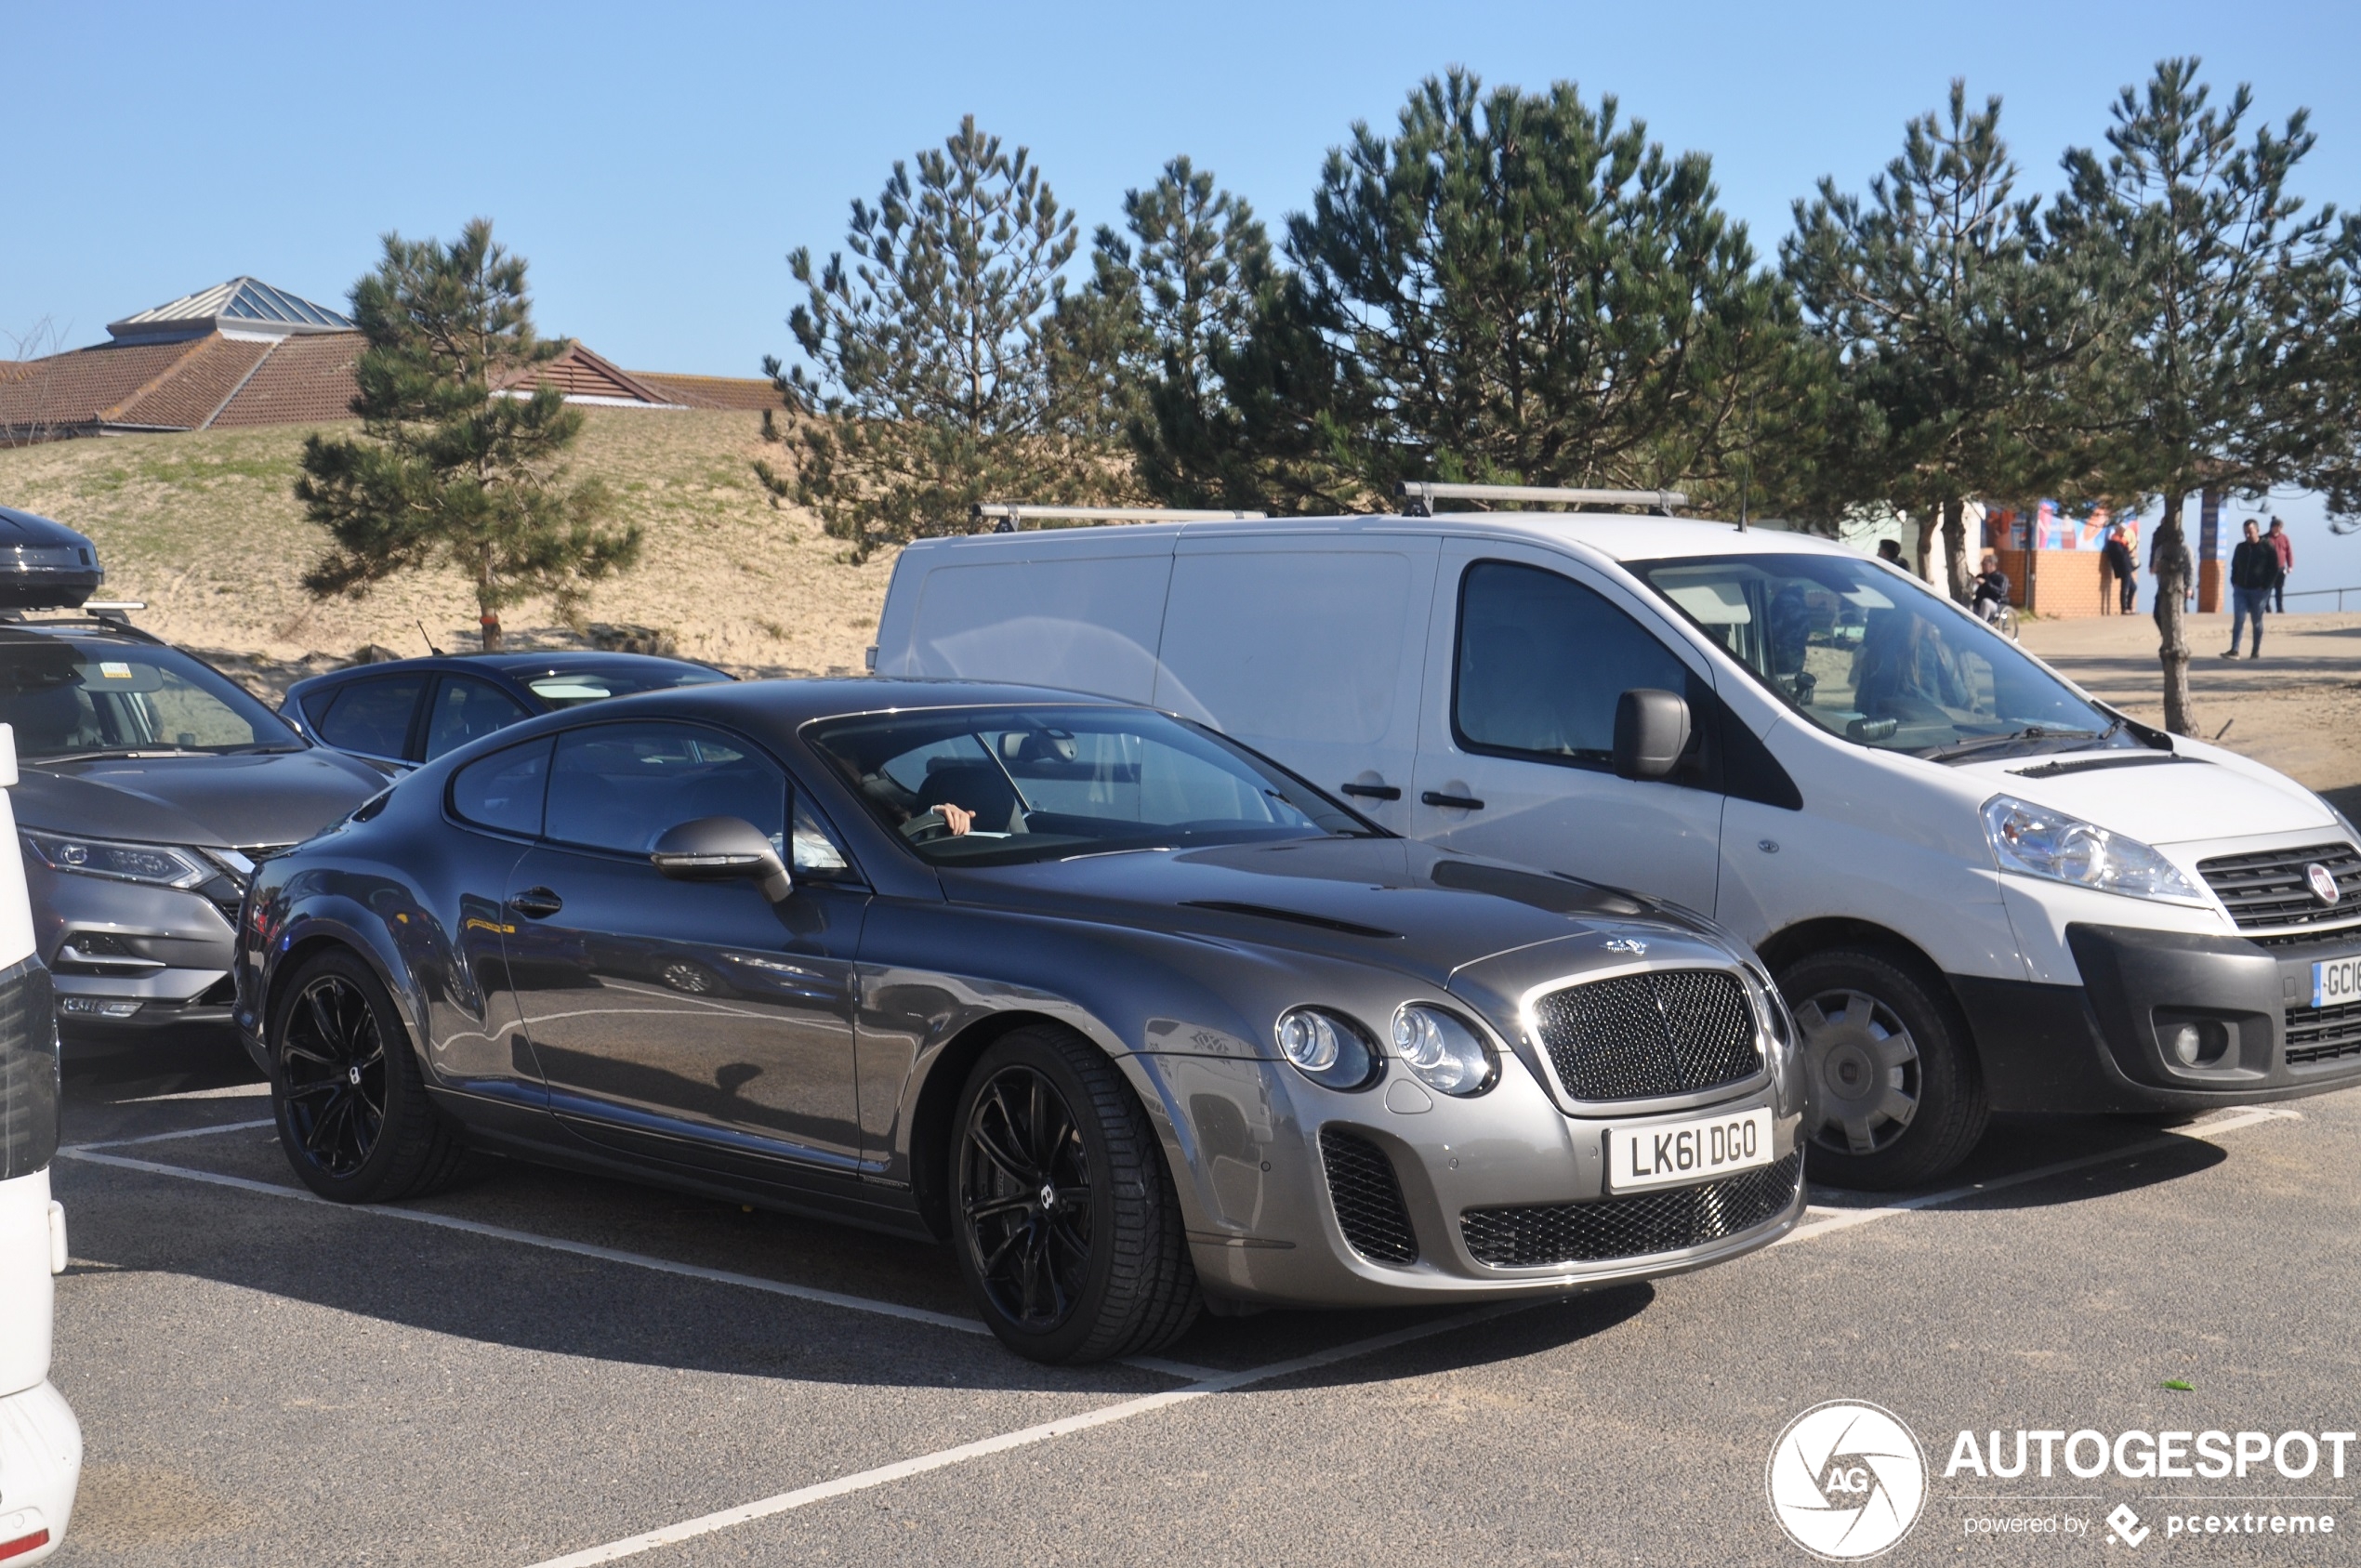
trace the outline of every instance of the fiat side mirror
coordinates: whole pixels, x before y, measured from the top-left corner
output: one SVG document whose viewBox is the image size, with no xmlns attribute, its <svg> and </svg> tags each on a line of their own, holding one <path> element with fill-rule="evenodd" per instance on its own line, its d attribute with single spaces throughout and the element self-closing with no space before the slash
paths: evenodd
<svg viewBox="0 0 2361 1568">
<path fill-rule="evenodd" d="M 1686 701 L 1679 693 L 1658 689 L 1635 689 L 1623 692 L 1618 700 L 1614 728 L 1612 763 L 1616 775 L 1631 780 L 1661 780 L 1671 774 L 1679 765 L 1692 734 L 1692 717 Z"/>
<path fill-rule="evenodd" d="M 792 890 L 792 877 L 766 834 L 741 818 L 714 815 L 683 823 L 667 831 L 657 840 L 650 858 L 656 870 L 668 878 L 686 881 L 757 880 L 764 896 L 774 903 L 784 902 Z"/>
</svg>

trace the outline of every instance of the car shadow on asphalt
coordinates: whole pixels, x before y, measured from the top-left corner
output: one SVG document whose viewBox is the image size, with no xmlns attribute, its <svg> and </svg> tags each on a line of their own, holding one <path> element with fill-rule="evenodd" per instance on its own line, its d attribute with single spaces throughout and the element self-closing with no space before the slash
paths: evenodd
<svg viewBox="0 0 2361 1568">
<path fill-rule="evenodd" d="M 1943 1206 L 1979 1209 L 2048 1207 L 2135 1190 L 2178 1179 L 2218 1166 L 2230 1156 L 2221 1145 L 2179 1129 L 2171 1120 L 2126 1116 L 1996 1115 L 1988 1133 L 1965 1163 L 1932 1184 L 1892 1192 L 1865 1192 L 1812 1184 L 1810 1201 L 1816 1207 L 1834 1209 L 1877 1208 L 1947 1193 Z M 2036 1175 L 2061 1165 L 2074 1167 Z"/>
</svg>

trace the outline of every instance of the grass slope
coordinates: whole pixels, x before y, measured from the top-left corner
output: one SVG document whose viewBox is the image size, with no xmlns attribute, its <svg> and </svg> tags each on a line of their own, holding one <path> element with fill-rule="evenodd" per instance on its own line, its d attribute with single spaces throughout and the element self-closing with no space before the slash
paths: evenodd
<svg viewBox="0 0 2361 1568">
<path fill-rule="evenodd" d="M 448 651 L 477 645 L 472 590 L 447 572 L 399 580 L 359 600 L 315 601 L 301 586 L 302 572 L 324 547 L 324 534 L 304 520 L 291 492 L 305 428 L 285 428 L 95 439 L 0 451 L 0 503 L 54 518 L 92 536 L 108 573 L 105 595 L 148 601 L 138 624 L 178 643 L 243 656 L 254 665 L 320 665 L 373 642 L 406 654 L 425 652 L 417 621 Z M 672 631 L 682 653 L 749 674 L 857 673 L 892 569 L 890 555 L 850 567 L 807 515 L 771 507 L 748 466 L 765 452 L 755 414 L 590 409 L 574 463 L 577 473 L 602 477 L 619 496 L 619 517 L 640 523 L 647 538 L 640 566 L 591 592 L 587 619 L 641 624 Z M 577 640 L 538 602 L 503 613 L 511 643 L 571 645 Z"/>
</svg>

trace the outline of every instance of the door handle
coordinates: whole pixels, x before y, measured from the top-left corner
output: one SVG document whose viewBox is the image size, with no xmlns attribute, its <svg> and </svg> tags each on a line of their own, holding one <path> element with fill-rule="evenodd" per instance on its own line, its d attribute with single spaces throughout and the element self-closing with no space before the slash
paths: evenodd
<svg viewBox="0 0 2361 1568">
<path fill-rule="evenodd" d="M 1424 804 L 1434 807 L 1473 810 L 1484 809 L 1485 804 L 1484 800 L 1471 797 L 1448 794 L 1433 791 L 1422 792 L 1421 799 Z"/>
<path fill-rule="evenodd" d="M 1353 783 L 1345 783 L 1339 787 L 1345 796 L 1385 801 L 1398 800 L 1404 792 L 1398 787 L 1380 784 L 1375 784 Z"/>
<path fill-rule="evenodd" d="M 521 891 L 508 899 L 508 907 L 521 915 L 536 919 L 555 915 L 562 909 L 562 899 L 551 889 L 545 887 L 535 887 Z"/>
</svg>

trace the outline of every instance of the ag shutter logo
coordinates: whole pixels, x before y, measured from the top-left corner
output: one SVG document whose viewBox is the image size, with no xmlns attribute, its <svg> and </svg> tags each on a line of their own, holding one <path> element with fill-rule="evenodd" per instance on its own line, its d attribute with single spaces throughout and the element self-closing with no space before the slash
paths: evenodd
<svg viewBox="0 0 2361 1568">
<path fill-rule="evenodd" d="M 1902 1541 L 1916 1522 L 1925 1499 L 1927 1469 L 1923 1453 L 1909 1428 L 1889 1411 L 1864 1402 L 1831 1401 L 1809 1409 L 1786 1427 L 1774 1444 L 1765 1478 L 1772 1512 L 1795 1544 L 1822 1560 L 1849 1562 L 1878 1556 Z"/>
</svg>

